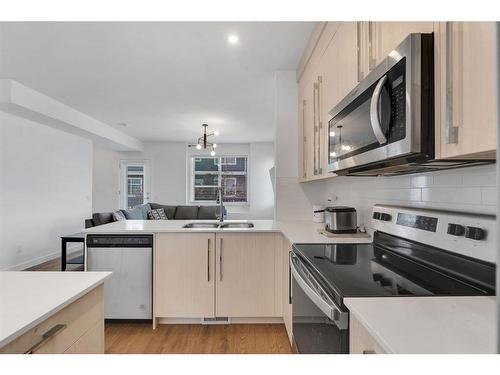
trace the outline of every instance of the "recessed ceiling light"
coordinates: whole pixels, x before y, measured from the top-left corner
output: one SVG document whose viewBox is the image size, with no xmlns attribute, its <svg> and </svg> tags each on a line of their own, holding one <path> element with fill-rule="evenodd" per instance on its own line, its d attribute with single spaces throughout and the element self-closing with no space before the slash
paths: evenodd
<svg viewBox="0 0 500 375">
<path fill-rule="evenodd" d="M 230 45 L 234 45 L 238 44 L 239 40 L 239 39 L 238 35 L 234 34 L 229 34 L 227 40 Z"/>
</svg>

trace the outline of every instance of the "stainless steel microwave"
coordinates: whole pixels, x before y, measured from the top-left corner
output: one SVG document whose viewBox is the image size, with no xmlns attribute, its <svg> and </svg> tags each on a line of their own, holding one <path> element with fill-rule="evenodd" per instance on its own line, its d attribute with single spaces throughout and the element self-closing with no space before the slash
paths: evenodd
<svg viewBox="0 0 500 375">
<path fill-rule="evenodd" d="M 330 111 L 331 119 L 329 123 L 329 172 L 334 172 L 338 174 L 359 175 L 396 174 L 407 172 L 409 167 L 434 159 L 434 59 L 433 34 L 411 34 L 394 50 L 336 106 Z"/>
</svg>

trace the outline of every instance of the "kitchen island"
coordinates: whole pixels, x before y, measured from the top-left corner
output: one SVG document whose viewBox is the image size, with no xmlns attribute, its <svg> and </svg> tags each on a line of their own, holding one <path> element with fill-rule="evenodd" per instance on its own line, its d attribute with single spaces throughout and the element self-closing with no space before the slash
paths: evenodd
<svg viewBox="0 0 500 375">
<path fill-rule="evenodd" d="M 110 272 L 51 272 L 5 271 L 0 273 L 0 353 L 48 353 L 52 354 L 69 353 L 75 354 L 86 353 L 104 353 L 103 281 L 110 276 Z"/>
<path fill-rule="evenodd" d="M 366 234 L 352 234 L 327 237 L 317 232 L 325 225 L 308 221 L 283 222 L 270 220 L 252 220 L 253 228 L 184 228 L 188 223 L 218 223 L 217 221 L 169 220 L 123 220 L 87 229 L 87 235 L 149 234 L 154 236 L 153 255 L 153 327 L 159 324 L 222 322 L 243 323 L 284 323 L 291 340 L 291 320 L 290 285 L 288 259 L 292 243 L 370 243 L 372 238 Z M 239 221 L 228 220 L 224 223 L 243 223 Z"/>
</svg>

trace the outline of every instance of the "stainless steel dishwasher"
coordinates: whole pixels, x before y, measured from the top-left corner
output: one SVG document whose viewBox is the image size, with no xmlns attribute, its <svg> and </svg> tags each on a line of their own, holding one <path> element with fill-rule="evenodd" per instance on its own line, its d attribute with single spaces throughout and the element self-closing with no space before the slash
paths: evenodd
<svg viewBox="0 0 500 375">
<path fill-rule="evenodd" d="M 152 257 L 153 235 L 113 234 L 88 234 L 87 241 L 86 271 L 111 271 L 112 275 L 104 284 L 105 319 L 152 319 Z"/>
</svg>

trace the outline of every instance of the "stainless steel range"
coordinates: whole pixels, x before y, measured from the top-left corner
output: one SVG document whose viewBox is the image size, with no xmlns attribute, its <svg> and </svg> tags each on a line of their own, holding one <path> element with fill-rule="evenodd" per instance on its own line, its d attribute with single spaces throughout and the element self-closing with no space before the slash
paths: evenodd
<svg viewBox="0 0 500 375">
<path fill-rule="evenodd" d="M 496 237 L 494 216 L 480 215 L 376 205 L 373 209 L 372 227 L 375 231 L 373 244 L 294 244 L 290 259 L 292 279 L 293 329 L 294 346 L 298 353 L 349 353 L 349 312 L 343 302 L 346 297 L 470 296 L 495 295 L 495 249 Z"/>
</svg>

